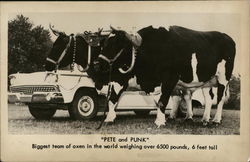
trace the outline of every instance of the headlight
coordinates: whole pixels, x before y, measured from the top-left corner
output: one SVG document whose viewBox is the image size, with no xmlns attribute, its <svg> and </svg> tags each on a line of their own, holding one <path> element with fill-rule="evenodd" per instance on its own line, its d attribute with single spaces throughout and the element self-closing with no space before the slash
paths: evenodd
<svg viewBox="0 0 250 162">
<path fill-rule="evenodd" d="M 51 94 L 47 94 L 46 99 L 48 101 L 50 101 L 51 97 L 52 97 Z"/>
<path fill-rule="evenodd" d="M 55 94 L 48 93 L 46 97 L 46 100 L 49 101 L 57 95 Z"/>
<path fill-rule="evenodd" d="M 10 84 L 13 85 L 15 84 L 16 78 L 15 76 L 10 76 Z"/>
</svg>

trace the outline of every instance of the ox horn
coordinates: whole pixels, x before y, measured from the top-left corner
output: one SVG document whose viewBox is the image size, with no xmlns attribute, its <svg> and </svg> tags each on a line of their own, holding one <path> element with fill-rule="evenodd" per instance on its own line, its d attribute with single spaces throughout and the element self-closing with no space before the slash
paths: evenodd
<svg viewBox="0 0 250 162">
<path fill-rule="evenodd" d="M 118 31 L 118 30 L 113 27 L 110 25 L 111 32 L 113 33 L 114 31 L 114 33 Z"/>
<path fill-rule="evenodd" d="M 102 30 L 102 33 L 101 31 L 100 36 L 105 36 L 103 37 L 109 36 L 112 32 L 112 30 Z"/>
<path fill-rule="evenodd" d="M 103 28 L 98 28 L 98 33 L 97 31 L 98 36 L 105 37 L 110 35 L 111 31 L 112 30 L 103 30 Z M 106 32 L 106 34 L 103 34 L 101 33 Z"/>
<path fill-rule="evenodd" d="M 54 35 L 59 36 L 61 34 L 63 33 L 57 30 L 53 29 L 55 27 L 50 25 L 52 24 L 49 24 L 49 28 L 50 28 Z"/>
<path fill-rule="evenodd" d="M 133 46 L 137 48 L 138 47 L 141 45 L 142 40 L 141 36 L 137 33 L 133 35 L 130 34 L 125 31 L 122 32 L 124 32 L 126 37 L 132 42 Z M 116 29 L 110 25 L 110 27 L 112 31 L 112 33 L 115 33 L 119 31 L 119 30 Z"/>
<path fill-rule="evenodd" d="M 133 47 L 132 51 L 132 55 L 131 66 L 127 69 L 129 70 L 124 71 L 122 68 L 119 68 L 119 71 L 124 74 L 128 73 L 128 72 L 132 71 L 132 70 L 134 67 L 136 55 L 135 57 L 135 50 Z"/>
<path fill-rule="evenodd" d="M 98 34 L 100 35 L 103 30 L 103 28 L 98 28 Z"/>
</svg>

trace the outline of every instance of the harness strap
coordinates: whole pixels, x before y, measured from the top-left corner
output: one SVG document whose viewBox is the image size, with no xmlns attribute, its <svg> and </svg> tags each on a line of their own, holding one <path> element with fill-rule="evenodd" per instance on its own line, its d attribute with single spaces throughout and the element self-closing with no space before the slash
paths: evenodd
<svg viewBox="0 0 250 162">
<path fill-rule="evenodd" d="M 53 60 L 47 57 L 46 60 L 54 64 L 56 64 L 58 63 Z"/>
<path fill-rule="evenodd" d="M 110 59 L 109 59 L 105 56 L 101 54 L 98 56 L 98 57 L 108 62 L 109 64 L 111 62 Z"/>
<path fill-rule="evenodd" d="M 92 46 L 88 45 L 88 60 L 87 65 L 89 65 L 91 60 L 91 47 Z"/>
<path fill-rule="evenodd" d="M 74 36 L 70 36 L 70 39 L 66 47 L 60 56 L 58 60 L 59 61 L 55 61 L 48 57 L 47 56 L 46 60 L 58 66 L 59 64 L 66 54 L 67 51 L 70 46 L 72 39 L 74 40 Z"/>
<path fill-rule="evenodd" d="M 124 49 L 121 49 L 113 59 L 110 59 L 105 56 L 101 54 L 98 56 L 100 58 L 106 61 L 110 64 L 111 64 L 118 59 L 118 58 L 122 53 Z"/>
<path fill-rule="evenodd" d="M 132 58 L 131 63 L 129 68 L 125 71 L 121 68 L 119 68 L 119 71 L 124 74 L 130 72 L 131 72 L 134 67 L 136 58 L 136 50 L 133 46 L 132 49 L 132 57 L 131 55 Z"/>
<path fill-rule="evenodd" d="M 70 46 L 72 39 L 75 39 L 73 38 L 75 37 L 71 36 L 69 41 L 65 49 L 61 55 L 57 62 L 57 64 L 59 64 L 65 55 L 67 51 Z"/>
</svg>

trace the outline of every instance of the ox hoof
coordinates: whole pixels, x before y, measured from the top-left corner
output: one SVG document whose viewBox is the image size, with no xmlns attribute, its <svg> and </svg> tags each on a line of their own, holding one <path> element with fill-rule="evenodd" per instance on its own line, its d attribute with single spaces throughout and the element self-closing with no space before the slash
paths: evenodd
<svg viewBox="0 0 250 162">
<path fill-rule="evenodd" d="M 166 120 L 170 123 L 174 123 L 176 120 L 176 118 L 169 118 Z"/>
<path fill-rule="evenodd" d="M 158 128 L 156 129 L 160 129 L 165 127 L 165 124 L 163 124 L 155 126 Z"/>
<path fill-rule="evenodd" d="M 155 123 L 157 127 L 157 128 L 161 128 L 165 126 L 165 122 L 163 122 L 155 121 Z"/>
<path fill-rule="evenodd" d="M 194 118 L 186 118 L 185 121 L 186 123 L 190 123 L 190 124 L 194 122 L 193 119 Z"/>
<path fill-rule="evenodd" d="M 106 121 L 102 124 L 105 126 L 113 125 L 114 123 L 114 121 L 107 121 L 106 123 Z"/>
<path fill-rule="evenodd" d="M 115 118 L 111 119 L 107 118 L 104 120 L 104 123 L 114 123 L 115 122 Z"/>
<path fill-rule="evenodd" d="M 221 124 L 221 122 L 213 121 L 212 124 L 217 127 Z"/>
<path fill-rule="evenodd" d="M 114 122 L 116 118 L 112 117 L 114 118 L 107 117 L 104 121 L 106 123 L 114 123 Z"/>
<path fill-rule="evenodd" d="M 203 127 L 204 126 L 208 126 L 209 122 L 204 120 L 202 122 Z"/>
<path fill-rule="evenodd" d="M 203 117 L 201 121 L 203 126 L 208 126 L 209 124 L 209 119 L 204 118 Z"/>
</svg>

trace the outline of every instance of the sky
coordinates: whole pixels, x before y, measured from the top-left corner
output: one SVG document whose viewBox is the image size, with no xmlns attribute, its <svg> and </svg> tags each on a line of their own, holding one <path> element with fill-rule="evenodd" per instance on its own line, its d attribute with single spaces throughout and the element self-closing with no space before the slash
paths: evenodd
<svg viewBox="0 0 250 162">
<path fill-rule="evenodd" d="M 203 13 L 199 14 L 195 13 L 141 13 L 143 12 L 137 13 L 118 13 L 106 12 L 102 13 L 94 12 L 89 13 L 85 12 L 77 13 L 57 13 L 37 13 L 28 12 L 24 13 L 15 13 L 9 14 L 9 20 L 14 19 L 18 14 L 22 14 L 27 17 L 29 17 L 30 21 L 35 25 L 42 25 L 45 29 L 49 29 L 49 25 L 51 22 L 55 29 L 65 32 L 66 34 L 77 33 L 82 33 L 85 31 L 92 31 L 94 32 L 98 30 L 98 28 L 104 28 L 104 30 L 110 30 L 109 26 L 120 27 L 120 28 L 129 32 L 133 32 L 147 26 L 152 25 L 155 27 L 159 27 L 160 26 L 168 28 L 169 26 L 176 25 L 181 26 L 195 30 L 204 31 L 219 31 L 227 34 L 233 38 L 236 43 L 236 47 L 237 53 L 240 53 L 240 40 L 241 36 L 239 31 L 240 27 L 240 16 L 236 14 L 216 13 Z M 235 65 L 234 72 L 235 74 L 240 73 L 239 69 Z M 236 54 L 235 64 L 238 65 L 239 59 Z M 57 39 L 51 32 L 52 40 Z"/>
</svg>

